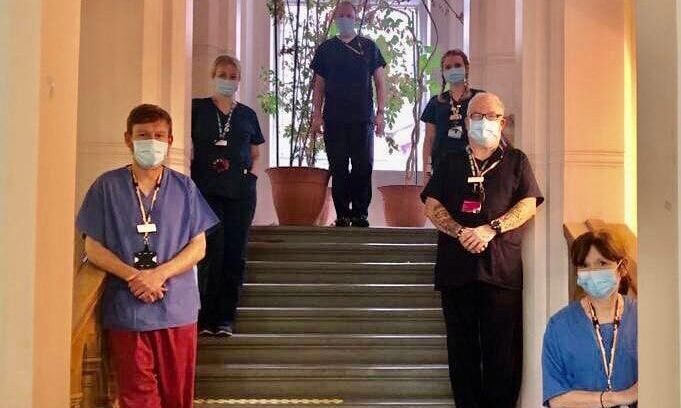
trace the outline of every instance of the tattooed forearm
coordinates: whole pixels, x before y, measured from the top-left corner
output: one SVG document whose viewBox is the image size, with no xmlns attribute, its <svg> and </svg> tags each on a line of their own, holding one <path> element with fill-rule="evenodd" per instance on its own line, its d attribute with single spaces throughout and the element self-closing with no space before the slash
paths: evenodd
<svg viewBox="0 0 681 408">
<path fill-rule="evenodd" d="M 500 221 L 502 233 L 519 228 L 532 218 L 536 213 L 536 198 L 530 197 L 521 200 L 506 213 L 497 219 Z"/>
<path fill-rule="evenodd" d="M 449 213 L 441 203 L 435 199 L 431 198 L 427 198 L 426 203 L 426 215 L 438 230 L 455 238 L 457 238 L 457 234 L 462 227 L 453 219 Z"/>
</svg>

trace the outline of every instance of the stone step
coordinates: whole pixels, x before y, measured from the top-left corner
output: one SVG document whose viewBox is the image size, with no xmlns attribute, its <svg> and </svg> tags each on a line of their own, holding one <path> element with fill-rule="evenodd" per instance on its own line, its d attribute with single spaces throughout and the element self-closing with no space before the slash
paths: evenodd
<svg viewBox="0 0 681 408">
<path fill-rule="evenodd" d="M 350 284 L 354 283 L 377 284 L 433 284 L 433 263 L 360 263 L 338 262 L 288 262 L 266 261 L 247 261 L 247 282 L 253 283 L 333 283 Z"/>
<path fill-rule="evenodd" d="M 423 284 L 318 284 L 245 284 L 240 304 L 245 307 L 356 307 L 379 308 L 400 307 L 404 308 L 437 307 L 441 305 L 438 293 L 434 291 L 433 285 Z"/>
<path fill-rule="evenodd" d="M 439 399 L 419 399 L 415 398 L 393 399 L 348 399 L 344 400 L 338 399 L 305 399 L 289 398 L 250 400 L 238 399 L 229 399 L 220 398 L 216 399 L 199 399 L 195 400 L 194 406 L 198 408 L 221 407 L 242 408 L 273 408 L 277 407 L 294 408 L 330 408 L 334 407 L 343 408 L 455 408 L 453 400 L 445 398 Z"/>
<path fill-rule="evenodd" d="M 277 398 L 283 396 L 291 396 L 311 398 L 433 398 L 447 397 L 451 395 L 447 365 L 353 365 L 349 364 L 327 365 L 298 365 L 216 364 L 202 364 L 197 367 L 196 398 L 206 398 L 226 396 L 246 396 L 250 398 Z"/>
<path fill-rule="evenodd" d="M 256 261 L 275 261 L 282 262 L 289 261 L 338 262 L 381 262 L 385 263 L 398 262 L 435 262 L 436 244 L 372 244 L 350 243 L 283 243 L 261 242 L 249 242 L 248 247 L 248 259 Z"/>
<path fill-rule="evenodd" d="M 230 338 L 200 338 L 198 360 L 199 364 L 338 364 L 346 363 L 363 364 L 447 364 L 447 354 L 445 335 L 342 335 L 334 334 L 328 335 L 294 334 L 284 335 L 262 334 L 246 335 L 238 334 Z"/>
<path fill-rule="evenodd" d="M 312 242 L 357 243 L 437 243 L 437 233 L 435 229 L 423 228 L 351 228 L 317 227 L 275 226 L 255 226 L 251 228 L 250 241 L 267 242 Z"/>
<path fill-rule="evenodd" d="M 437 334 L 445 334 L 441 308 L 280 308 L 268 308 L 240 307 L 235 329 L 237 333 L 250 334 L 266 333 L 277 334 Z"/>
</svg>

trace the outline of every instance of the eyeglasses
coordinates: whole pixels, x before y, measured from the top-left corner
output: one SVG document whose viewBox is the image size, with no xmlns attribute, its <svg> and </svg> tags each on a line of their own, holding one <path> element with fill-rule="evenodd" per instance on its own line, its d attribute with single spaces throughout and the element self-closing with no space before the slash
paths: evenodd
<svg viewBox="0 0 681 408">
<path fill-rule="evenodd" d="M 485 114 L 479 113 L 475 112 L 477 113 L 471 113 L 469 116 L 470 119 L 475 120 L 481 120 L 483 117 L 489 120 L 494 120 L 494 121 L 498 120 L 504 116 L 493 112 L 489 112 Z"/>
</svg>

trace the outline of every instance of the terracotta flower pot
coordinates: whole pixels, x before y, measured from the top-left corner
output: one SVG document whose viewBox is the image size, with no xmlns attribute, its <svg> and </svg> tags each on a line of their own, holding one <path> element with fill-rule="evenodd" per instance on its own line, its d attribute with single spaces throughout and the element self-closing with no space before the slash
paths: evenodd
<svg viewBox="0 0 681 408">
<path fill-rule="evenodd" d="M 331 187 L 327 187 L 327 194 L 322 209 L 316 222 L 315 223 L 316 226 L 327 226 L 331 225 L 335 217 L 335 210 L 332 196 Z"/>
<path fill-rule="evenodd" d="M 310 226 L 314 225 L 320 214 L 326 198 L 329 178 L 329 172 L 324 169 L 305 167 L 277 167 L 265 170 L 271 181 L 273 201 L 280 225 L 297 225 Z"/>
<path fill-rule="evenodd" d="M 423 186 L 413 185 L 386 185 L 378 188 L 382 195 L 384 206 L 384 213 L 387 225 L 391 227 L 424 227 L 426 222 L 425 211 L 425 207 L 420 198 L 420 194 L 423 190 Z"/>
</svg>

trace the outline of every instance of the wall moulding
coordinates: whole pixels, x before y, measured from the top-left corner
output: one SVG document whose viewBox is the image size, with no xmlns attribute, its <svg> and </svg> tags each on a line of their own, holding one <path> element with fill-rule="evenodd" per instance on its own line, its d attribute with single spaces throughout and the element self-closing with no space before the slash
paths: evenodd
<svg viewBox="0 0 681 408">
<path fill-rule="evenodd" d="M 567 166 L 580 166 L 595 167 L 618 168 L 624 167 L 625 158 L 623 151 L 588 151 L 574 150 L 565 152 L 565 162 Z"/>
</svg>

